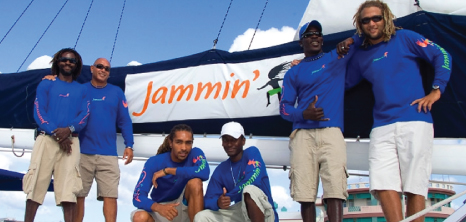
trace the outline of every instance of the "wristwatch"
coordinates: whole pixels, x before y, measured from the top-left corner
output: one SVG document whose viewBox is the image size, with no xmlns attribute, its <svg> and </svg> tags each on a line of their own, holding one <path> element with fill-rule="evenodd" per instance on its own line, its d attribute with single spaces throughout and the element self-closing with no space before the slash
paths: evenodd
<svg viewBox="0 0 466 222">
<path fill-rule="evenodd" d="M 434 89 L 438 89 L 441 88 L 437 85 L 433 85 L 432 88 Z"/>
</svg>

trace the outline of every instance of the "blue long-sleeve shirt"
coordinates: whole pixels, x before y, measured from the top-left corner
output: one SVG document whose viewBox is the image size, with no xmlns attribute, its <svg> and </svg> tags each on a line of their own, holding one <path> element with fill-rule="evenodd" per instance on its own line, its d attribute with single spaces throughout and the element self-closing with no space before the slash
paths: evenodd
<svg viewBox="0 0 466 222">
<path fill-rule="evenodd" d="M 135 188 L 133 196 L 133 205 L 139 209 L 143 209 L 151 213 L 151 206 L 155 203 L 160 203 L 175 200 L 180 196 L 188 181 L 194 178 L 200 178 L 203 182 L 209 178 L 210 170 L 204 154 L 202 150 L 198 148 L 192 148 L 192 149 L 187 158 L 182 163 L 173 162 L 170 156 L 170 152 L 163 153 L 149 158 L 145 164 L 143 170 Z M 176 175 L 167 175 L 156 180 L 158 187 L 153 188 L 149 198 L 149 192 L 153 186 L 152 183 L 153 174 L 156 172 L 165 168 L 172 168 L 176 168 Z"/>
<path fill-rule="evenodd" d="M 282 98 L 280 104 L 280 113 L 283 119 L 293 122 L 293 130 L 298 129 L 309 129 L 329 127 L 339 127 L 343 132 L 343 120 L 345 76 L 347 64 L 354 52 L 354 46 L 352 46 L 348 54 L 343 58 L 339 59 L 335 49 L 327 53 L 305 58 L 296 66 L 292 67 L 285 75 L 283 82 L 282 93 Z M 314 101 L 317 94 L 318 99 L 315 105 L 316 108 L 323 108 L 324 114 L 324 118 L 329 118 L 329 121 L 321 121 L 307 120 L 303 118 L 303 111 L 307 109 L 310 103 Z M 360 45 L 360 39 L 356 38 L 354 45 Z M 294 106 L 297 100 L 297 107 Z M 315 59 L 321 56 L 319 59 Z"/>
<path fill-rule="evenodd" d="M 361 48 L 357 49 L 348 66 L 346 84 L 347 88 L 355 86 L 363 77 L 372 83 L 372 88 L 375 99 L 375 105 L 373 110 L 374 120 L 373 128 L 401 121 L 422 121 L 432 123 L 432 117 L 430 112 L 425 113 L 417 111 L 418 105 L 409 106 L 412 102 L 425 96 L 417 58 L 421 58 L 431 63 L 435 69 L 435 76 L 433 84 L 439 86 L 442 93 L 443 93 L 449 79 L 451 71 L 451 56 L 441 47 L 417 33 L 407 30 L 399 30 L 391 38 L 388 42 L 383 42 L 370 46 L 365 49 Z"/>
<path fill-rule="evenodd" d="M 36 90 L 36 98 L 34 104 L 34 118 L 39 127 L 39 130 L 44 131 L 48 134 L 52 134 L 52 131 L 58 128 L 70 127 L 70 126 L 74 127 L 75 132 L 80 132 L 86 125 L 89 114 L 89 102 L 87 99 L 85 87 L 75 81 L 67 82 L 61 80 L 57 77 L 56 81 L 41 81 Z"/>
<path fill-rule="evenodd" d="M 242 193 L 245 186 L 250 185 L 254 185 L 261 189 L 267 196 L 270 204 L 274 207 L 269 179 L 266 169 L 266 167 L 258 148 L 253 146 L 244 150 L 241 160 L 236 162 L 231 162 L 230 159 L 224 161 L 217 166 L 209 182 L 207 190 L 204 198 L 205 208 L 217 211 L 219 208 L 217 204 L 217 200 L 223 193 L 223 187 L 227 190 L 226 196 L 229 196 L 231 200 L 237 202 L 242 201 Z M 274 208 L 275 221 L 278 222 L 278 214 Z"/>
<path fill-rule="evenodd" d="M 129 115 L 127 102 L 124 94 L 120 87 L 108 84 L 103 88 L 95 88 L 90 82 L 83 85 L 87 88 L 87 91 L 89 100 L 91 103 L 90 109 L 92 114 L 89 117 L 87 125 L 81 132 L 79 136 L 81 147 L 81 153 L 88 154 L 93 154 L 117 156 L 116 139 L 117 125 L 121 130 L 126 147 L 132 147 L 134 143 L 133 135 L 132 122 Z"/>
</svg>

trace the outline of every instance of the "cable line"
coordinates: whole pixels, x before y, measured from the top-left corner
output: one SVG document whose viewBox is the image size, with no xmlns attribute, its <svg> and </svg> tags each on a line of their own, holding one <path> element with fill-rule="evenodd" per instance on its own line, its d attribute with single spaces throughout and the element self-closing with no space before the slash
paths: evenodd
<svg viewBox="0 0 466 222">
<path fill-rule="evenodd" d="M 23 11 L 19 17 L 18 17 L 14 23 L 7 32 L 4 36 L 0 41 L 0 45 L 12 29 L 23 15 L 32 3 L 35 0 L 32 0 Z"/>
<path fill-rule="evenodd" d="M 255 30 L 250 43 L 248 49 L 249 50 L 253 41 L 254 37 L 256 33 L 262 18 L 268 3 L 268 0 L 266 0 L 266 2 L 260 17 Z"/>
<path fill-rule="evenodd" d="M 124 2 L 120 16 L 119 22 L 116 33 L 114 42 L 111 54 L 109 61 L 111 63 L 115 47 L 119 31 L 120 25 L 121 25 L 122 17 L 124 12 L 126 1 L 127 0 L 124 0 Z"/>
<path fill-rule="evenodd" d="M 17 72 L 19 72 L 19 71 L 23 65 L 29 57 L 40 41 L 45 34 L 53 23 L 58 16 L 69 0 L 66 0 L 65 2 L 53 19 L 44 32 L 36 43 L 27 56 L 18 69 Z"/>
<path fill-rule="evenodd" d="M 90 11 L 94 1 L 95 0 L 91 0 L 91 2 L 86 15 L 82 25 L 81 29 L 79 33 L 75 44 L 73 48 L 75 49 L 79 40 L 83 29 L 88 17 Z"/>
<path fill-rule="evenodd" d="M 227 10 L 223 21 L 218 34 L 216 39 L 214 40 L 213 41 L 214 44 L 212 48 L 215 49 L 216 47 L 216 45 L 218 41 L 218 39 L 220 35 L 226 19 L 228 14 L 233 1 L 234 0 L 231 0 Z"/>
</svg>

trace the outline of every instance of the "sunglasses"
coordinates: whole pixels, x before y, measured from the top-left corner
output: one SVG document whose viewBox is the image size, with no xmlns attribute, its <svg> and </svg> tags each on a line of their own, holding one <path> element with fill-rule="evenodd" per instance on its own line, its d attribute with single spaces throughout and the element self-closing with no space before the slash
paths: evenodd
<svg viewBox="0 0 466 222">
<path fill-rule="evenodd" d="M 381 15 L 377 15 L 377 16 L 362 18 L 361 21 L 362 24 L 369 24 L 371 20 L 374 22 L 378 22 L 382 20 L 383 18 L 383 16 Z"/>
<path fill-rule="evenodd" d="M 322 35 L 322 33 L 317 31 L 313 31 L 305 33 L 302 35 L 302 38 L 307 38 L 312 36 L 315 35 L 319 37 L 323 36 Z"/>
<path fill-rule="evenodd" d="M 69 63 L 76 64 L 77 62 L 75 58 L 62 57 L 57 60 L 60 62 L 64 62 L 65 64 L 68 60 Z"/>
<path fill-rule="evenodd" d="M 109 66 L 105 66 L 101 64 L 97 64 L 93 66 L 96 67 L 98 69 L 103 69 L 108 72 L 109 70 L 110 72 L 110 67 Z"/>
</svg>

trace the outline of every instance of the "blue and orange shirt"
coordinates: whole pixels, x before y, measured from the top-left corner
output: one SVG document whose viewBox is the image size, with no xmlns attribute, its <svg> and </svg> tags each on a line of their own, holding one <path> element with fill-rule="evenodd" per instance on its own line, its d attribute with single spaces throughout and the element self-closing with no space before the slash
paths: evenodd
<svg viewBox="0 0 466 222">
<path fill-rule="evenodd" d="M 70 127 L 70 126 L 74 127 L 75 132 L 79 132 L 86 126 L 89 114 L 89 106 L 90 104 L 87 98 L 86 88 L 75 81 L 69 82 L 62 81 L 58 77 L 55 81 L 41 81 L 36 90 L 36 98 L 34 104 L 34 118 L 39 127 L 39 130 L 44 131 L 48 134 L 52 134 L 52 131 L 58 128 Z"/>
<path fill-rule="evenodd" d="M 136 185 L 133 196 L 133 205 L 139 209 L 143 209 L 151 213 L 151 206 L 155 203 L 161 203 L 175 200 L 180 196 L 188 181 L 194 178 L 198 178 L 205 182 L 209 178 L 210 170 L 204 154 L 202 150 L 198 148 L 192 148 L 192 149 L 187 158 L 182 163 L 173 162 L 170 156 L 170 152 L 159 154 L 148 159 L 144 166 L 143 170 Z M 165 168 L 176 168 L 176 175 L 167 175 L 157 179 L 158 188 L 153 188 L 149 196 L 150 191 L 153 186 L 152 179 L 154 173 Z"/>
<path fill-rule="evenodd" d="M 92 114 L 89 117 L 87 125 L 81 132 L 79 136 L 81 147 L 81 153 L 94 155 L 93 154 L 117 156 L 116 136 L 117 130 L 117 126 L 120 128 L 126 147 L 132 147 L 134 143 L 133 135 L 132 122 L 129 115 L 127 102 L 123 91 L 118 87 L 108 83 L 104 88 L 95 88 L 90 82 L 83 85 L 87 88 L 88 98 L 91 104 L 90 109 Z"/>
<path fill-rule="evenodd" d="M 420 58 L 429 62 L 434 66 L 435 74 L 433 85 L 439 86 L 442 93 L 443 93 L 450 77 L 452 60 L 451 62 L 451 57 L 447 51 L 438 45 L 415 32 L 407 30 L 398 30 L 391 38 L 388 42 L 383 42 L 363 48 L 358 48 L 349 63 L 347 71 L 346 87 L 349 88 L 356 85 L 363 77 L 372 83 L 372 88 L 375 99 L 375 103 L 373 111 L 374 121 L 373 128 L 397 122 L 410 121 L 422 121 L 432 123 L 432 117 L 430 112 L 425 113 L 417 111 L 418 105 L 409 106 L 412 102 L 425 96 L 419 65 L 416 59 Z"/>
<path fill-rule="evenodd" d="M 242 201 L 242 197 L 243 189 L 248 185 L 253 185 L 259 188 L 267 195 L 269 203 L 274 206 L 268 174 L 267 173 L 265 164 L 257 147 L 252 146 L 244 150 L 241 160 L 236 162 L 231 162 L 229 159 L 219 164 L 214 171 L 212 176 L 210 179 L 204 199 L 205 207 L 207 209 L 215 210 L 215 211 L 219 210 L 217 203 L 218 198 L 223 194 L 223 187 L 227 190 L 226 196 L 230 197 L 231 201 L 238 202 Z M 275 221 L 278 221 L 278 214 L 274 208 Z"/>
</svg>

